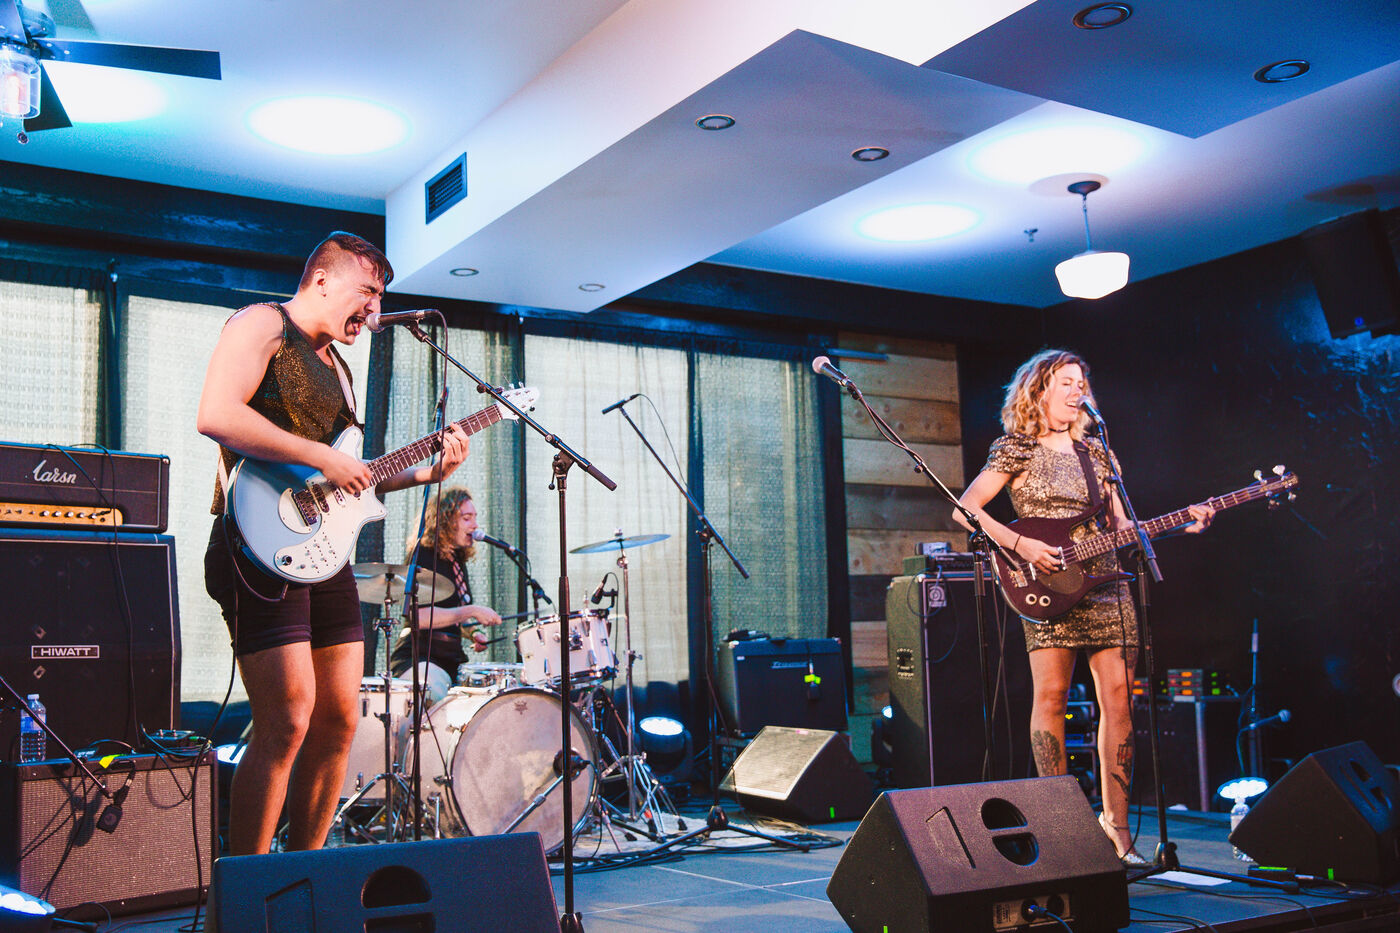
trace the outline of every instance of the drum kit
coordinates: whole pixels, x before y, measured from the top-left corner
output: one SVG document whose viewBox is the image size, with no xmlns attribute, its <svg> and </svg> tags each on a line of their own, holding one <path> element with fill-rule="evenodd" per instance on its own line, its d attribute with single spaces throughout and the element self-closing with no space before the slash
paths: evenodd
<svg viewBox="0 0 1400 933">
<path fill-rule="evenodd" d="M 618 720 L 607 685 L 620 670 L 612 645 L 612 608 L 572 611 L 567 618 L 530 612 L 507 618 L 518 622 L 515 639 L 519 662 L 473 661 L 461 665 L 445 698 L 428 707 L 415 734 L 411 681 L 390 674 L 391 635 L 402 622 L 393 609 L 406 597 L 405 566 L 357 563 L 353 568 L 362 602 L 383 605 L 377 624 L 384 647 L 381 672 L 362 681 L 357 724 L 333 834 L 358 843 L 410 839 L 414 818 L 411 770 L 418 761 L 422 830 L 433 838 L 538 831 L 549 854 L 564 844 L 563 786 L 567 770 L 575 835 L 592 825 L 614 823 L 658 840 L 655 812 L 674 810 L 661 785 L 636 750 L 631 668 L 641 655 L 632 650 L 627 550 L 664 540 L 668 535 L 623 536 L 620 530 L 610 539 L 572 549 L 571 553 L 617 552 L 621 579 L 626 715 L 620 751 L 604 727 L 609 717 Z M 455 587 L 442 576 L 419 569 L 413 595 L 425 606 L 451 595 Z M 604 781 L 626 781 L 627 810 L 619 809 L 600 793 Z M 570 705 L 571 761 L 561 762 L 562 704 Z M 570 684 L 560 684 L 561 649 L 569 651 Z"/>
</svg>

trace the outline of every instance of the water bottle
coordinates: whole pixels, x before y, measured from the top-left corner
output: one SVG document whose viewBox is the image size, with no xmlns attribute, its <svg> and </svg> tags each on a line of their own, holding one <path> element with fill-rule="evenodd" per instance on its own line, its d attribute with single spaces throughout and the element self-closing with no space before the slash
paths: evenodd
<svg viewBox="0 0 1400 933">
<path fill-rule="evenodd" d="M 46 734 L 39 723 L 46 721 L 46 711 L 37 694 L 31 694 L 26 698 L 32 715 L 29 710 L 22 710 L 19 729 L 20 735 L 19 761 L 22 763 L 40 761 L 46 759 Z"/>
<path fill-rule="evenodd" d="M 1232 834 L 1249 811 L 1244 799 L 1236 799 L 1235 803 L 1230 812 L 1230 825 Z M 1239 849 L 1237 845 L 1232 847 L 1233 858 L 1244 861 L 1253 861 L 1250 857 Z"/>
</svg>

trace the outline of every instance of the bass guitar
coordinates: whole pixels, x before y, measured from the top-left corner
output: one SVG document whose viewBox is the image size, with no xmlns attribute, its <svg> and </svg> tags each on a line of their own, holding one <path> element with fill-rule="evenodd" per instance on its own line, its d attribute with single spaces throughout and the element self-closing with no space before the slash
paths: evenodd
<svg viewBox="0 0 1400 933">
<path fill-rule="evenodd" d="M 1039 571 L 1031 564 L 1019 559 L 1009 563 L 1000 553 L 994 554 L 996 579 L 1004 597 L 1015 612 L 1034 621 L 1044 621 L 1069 612 L 1092 588 L 1133 577 L 1128 573 L 1089 574 L 1080 566 L 1086 560 L 1133 544 L 1137 539 L 1133 528 L 1100 533 L 1075 541 L 1072 536 L 1074 530 L 1092 519 L 1106 507 L 1106 501 L 1077 516 L 1063 519 L 1043 518 L 1023 518 L 1007 523 L 1016 533 L 1062 548 L 1065 569 L 1050 573 Z M 1277 465 L 1274 477 L 1265 479 L 1259 471 L 1255 471 L 1256 483 L 1226 495 L 1209 499 L 1203 504 L 1220 511 L 1260 499 L 1269 499 L 1271 507 L 1278 504 L 1277 497 L 1286 491 L 1290 500 L 1296 496 L 1291 490 L 1299 483 L 1296 476 Z M 1181 509 L 1142 523 L 1143 530 L 1151 538 L 1193 523 L 1188 509 Z"/>
<path fill-rule="evenodd" d="M 303 465 L 275 463 L 245 456 L 228 475 L 227 508 L 236 525 L 245 555 L 261 568 L 292 583 L 313 583 L 329 579 L 349 561 L 362 526 L 385 517 L 387 511 L 374 493 L 373 487 L 441 450 L 441 436 L 435 432 L 369 462 L 373 486 L 353 495 L 328 482 L 321 473 Z M 516 420 L 516 414 L 498 402 L 455 422 L 466 434 L 474 434 L 503 419 Z M 358 427 L 346 428 L 331 445 L 336 449 L 357 457 L 363 437 Z M 514 388 L 502 395 L 522 410 L 530 408 L 539 396 L 534 388 Z"/>
</svg>

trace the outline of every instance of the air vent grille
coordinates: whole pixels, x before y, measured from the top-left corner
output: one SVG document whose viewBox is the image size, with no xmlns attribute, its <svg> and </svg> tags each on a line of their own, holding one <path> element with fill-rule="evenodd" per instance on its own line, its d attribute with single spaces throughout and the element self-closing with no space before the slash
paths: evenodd
<svg viewBox="0 0 1400 933">
<path fill-rule="evenodd" d="M 426 223 L 430 222 L 467 196 L 467 154 L 463 154 L 430 179 L 425 185 Z"/>
</svg>

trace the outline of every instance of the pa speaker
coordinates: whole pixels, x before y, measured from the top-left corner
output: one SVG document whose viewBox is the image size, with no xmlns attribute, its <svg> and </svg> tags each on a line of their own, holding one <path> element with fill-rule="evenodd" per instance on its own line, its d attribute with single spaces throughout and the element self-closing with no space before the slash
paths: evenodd
<svg viewBox="0 0 1400 933">
<path fill-rule="evenodd" d="M 100 739 L 116 739 L 140 746 L 137 724 L 148 732 L 178 727 L 180 652 L 173 537 L 148 534 L 77 531 L 0 529 L 0 588 L 15 607 L 0 630 L 0 672 L 20 694 L 38 693 L 47 710 L 47 722 L 67 744 L 76 749 Z M 0 750 L 0 758 L 14 760 L 17 756 Z M 14 736 L 13 726 L 1 735 Z"/>
<path fill-rule="evenodd" d="M 737 758 L 721 784 L 721 790 L 733 793 L 746 810 L 811 823 L 859 819 L 866 811 L 874 792 L 873 783 L 854 758 L 843 735 L 831 731 L 769 726 L 763 728 Z"/>
<path fill-rule="evenodd" d="M 149 755 L 124 756 L 87 763 L 113 795 L 126 787 L 118 821 L 108 832 L 98 827 L 111 800 L 98 791 L 86 774 L 66 760 L 0 766 L 0 878 L 74 916 L 74 905 L 93 904 L 79 913 L 94 918 L 103 916 L 99 903 L 112 915 L 194 903 L 208 885 L 217 844 L 214 815 L 217 799 L 215 755 L 209 751 L 196 763 Z"/>
<path fill-rule="evenodd" d="M 1400 323 L 1400 271 L 1389 241 L 1384 218 L 1378 210 L 1373 209 L 1354 213 L 1303 232 L 1301 239 L 1313 274 L 1315 288 L 1332 337 L 1341 338 L 1369 330 L 1378 333 L 1391 333 Z"/>
<path fill-rule="evenodd" d="M 215 863 L 208 915 L 210 933 L 339 933 L 354 930 L 376 933 L 501 933 L 559 933 L 560 926 L 542 844 L 537 833 L 510 834 L 221 858 Z"/>
<path fill-rule="evenodd" d="M 848 842 L 827 888 L 828 898 L 855 933 L 996 933 L 1013 929 L 1061 929 L 1058 920 L 1031 912 L 1033 904 L 1053 913 L 1078 933 L 1107 933 L 1129 924 L 1126 877 L 1109 839 L 1099 826 L 1075 778 L 1065 775 L 1047 778 L 890 791 L 880 795 Z"/>
<path fill-rule="evenodd" d="M 1343 881 L 1386 885 L 1400 877 L 1400 816 L 1397 812 L 1400 784 L 1365 743 L 1356 742 L 1316 752 L 1301 760 L 1258 800 L 1230 835 L 1231 842 L 1258 863 L 1291 868 L 1306 874 L 1332 876 Z"/>
</svg>

